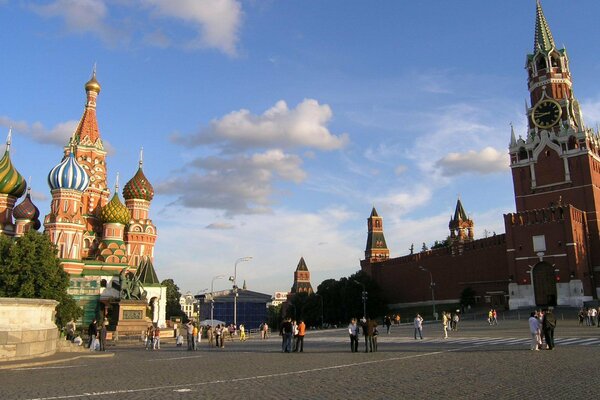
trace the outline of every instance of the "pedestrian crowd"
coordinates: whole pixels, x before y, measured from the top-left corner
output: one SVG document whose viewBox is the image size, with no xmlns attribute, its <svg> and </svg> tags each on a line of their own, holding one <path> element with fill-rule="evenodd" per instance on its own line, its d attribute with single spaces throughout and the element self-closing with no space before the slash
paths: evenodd
<svg viewBox="0 0 600 400">
<path fill-rule="evenodd" d="M 585 321 L 585 326 L 595 326 L 600 327 L 600 307 L 597 308 L 593 307 L 587 307 L 589 308 L 582 307 L 578 313 L 579 325 L 583 325 Z"/>
<path fill-rule="evenodd" d="M 530 349 L 534 351 L 545 349 L 550 350 L 554 350 L 554 331 L 557 321 L 551 309 L 544 309 L 531 312 L 528 322 L 532 341 Z"/>
</svg>

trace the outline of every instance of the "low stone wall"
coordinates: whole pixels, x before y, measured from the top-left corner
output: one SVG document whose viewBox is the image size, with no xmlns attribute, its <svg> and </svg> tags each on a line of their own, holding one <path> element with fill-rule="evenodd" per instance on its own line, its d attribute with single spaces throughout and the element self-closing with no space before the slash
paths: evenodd
<svg viewBox="0 0 600 400">
<path fill-rule="evenodd" d="M 59 302 L 51 300 L 14 298 L 0 298 L 0 361 L 8 361 L 53 355 L 57 350 L 57 344 L 59 333 L 54 321 L 55 309 Z"/>
</svg>

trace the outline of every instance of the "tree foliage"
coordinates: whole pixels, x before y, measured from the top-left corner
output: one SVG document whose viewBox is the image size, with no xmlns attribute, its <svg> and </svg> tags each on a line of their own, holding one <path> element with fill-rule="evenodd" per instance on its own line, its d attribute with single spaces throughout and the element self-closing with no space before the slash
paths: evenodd
<svg viewBox="0 0 600 400">
<path fill-rule="evenodd" d="M 180 301 L 181 295 L 179 287 L 175 284 L 173 279 L 166 279 L 161 282 L 161 285 L 166 286 L 166 296 L 167 300 L 166 305 L 166 318 L 169 319 L 172 317 L 178 317 L 182 318 L 182 322 L 187 322 L 187 317 L 185 313 L 181 308 Z"/>
<path fill-rule="evenodd" d="M 314 302 L 310 310 L 320 309 L 321 304 L 318 296 L 322 296 L 323 315 L 324 323 L 335 324 L 341 324 L 345 323 L 354 317 L 359 318 L 363 316 L 363 302 L 362 298 L 363 286 L 367 293 L 366 311 L 367 317 L 373 318 L 377 318 L 385 315 L 387 311 L 387 303 L 380 288 L 375 281 L 370 278 L 366 273 L 359 271 L 348 277 L 344 277 L 339 280 L 331 279 L 325 280 L 318 286 L 317 295 L 314 295 Z"/>
<path fill-rule="evenodd" d="M 16 240 L 0 234 L 0 297 L 52 299 L 58 301 L 56 316 L 56 322 L 59 327 L 63 327 L 71 318 L 78 319 L 83 313 L 82 309 L 78 307 L 75 301 L 67 292 L 69 285 L 69 277 L 60 264 L 55 246 L 50 240 L 48 236 L 36 231 L 30 231 Z"/>
</svg>

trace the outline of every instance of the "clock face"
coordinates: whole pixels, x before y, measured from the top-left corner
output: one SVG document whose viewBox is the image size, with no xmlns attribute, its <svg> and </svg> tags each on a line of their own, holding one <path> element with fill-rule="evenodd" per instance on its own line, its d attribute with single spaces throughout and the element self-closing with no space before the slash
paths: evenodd
<svg viewBox="0 0 600 400">
<path fill-rule="evenodd" d="M 555 125 L 559 122 L 562 112 L 562 110 L 558 102 L 550 99 L 546 99 L 538 103 L 534 108 L 532 114 L 532 118 L 533 122 L 537 127 L 542 128 L 547 128 L 551 127 Z"/>
</svg>

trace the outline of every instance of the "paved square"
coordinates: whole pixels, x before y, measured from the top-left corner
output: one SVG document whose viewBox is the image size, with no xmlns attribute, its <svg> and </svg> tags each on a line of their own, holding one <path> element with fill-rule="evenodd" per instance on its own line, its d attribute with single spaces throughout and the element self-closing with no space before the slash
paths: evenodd
<svg viewBox="0 0 600 400">
<path fill-rule="evenodd" d="M 600 327 L 579 327 L 575 321 L 560 321 L 556 333 L 557 348 L 553 351 L 530 352 L 527 320 L 516 321 L 501 321 L 499 326 L 490 327 L 483 321 L 462 321 L 458 332 L 451 332 L 450 339 L 442 339 L 440 324 L 426 324 L 424 328 L 425 339 L 414 341 L 411 326 L 392 327 L 392 333 L 379 335 L 379 353 L 350 353 L 348 337 L 343 329 L 307 333 L 304 353 L 281 354 L 281 340 L 277 336 L 265 341 L 254 339 L 244 343 L 227 341 L 225 349 L 210 348 L 203 342 L 199 351 L 191 352 L 168 343 L 159 351 L 145 351 L 141 345 L 120 345 L 112 348 L 114 358 L 80 358 L 54 364 L 0 370 L 0 399 L 190 399 L 255 397 L 285 399 L 310 398 L 354 398 L 367 394 L 369 399 L 412 398 L 456 398 L 477 399 L 487 397 L 525 399 L 570 398 L 592 398 L 596 396 L 597 361 L 600 356 Z M 364 343 L 358 348 L 364 351 Z"/>
</svg>

